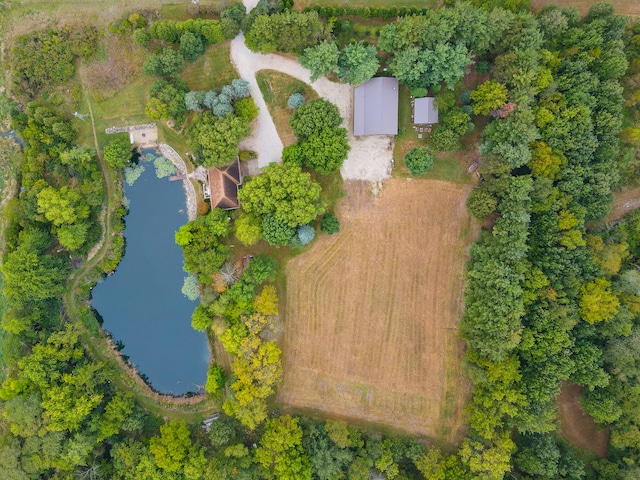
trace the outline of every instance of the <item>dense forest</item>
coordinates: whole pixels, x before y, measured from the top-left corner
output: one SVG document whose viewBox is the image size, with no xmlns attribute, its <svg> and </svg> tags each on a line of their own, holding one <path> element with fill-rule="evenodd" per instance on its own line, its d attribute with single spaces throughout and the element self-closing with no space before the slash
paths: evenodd
<svg viewBox="0 0 640 480">
<path fill-rule="evenodd" d="M 107 27 L 89 26 L 36 31 L 14 39 L 8 64 L 9 93 L 0 106 L 11 105 L 11 124 L 25 143 L 21 153 L 10 151 L 19 189 L 3 208 L 2 313 L 0 343 L 5 374 L 0 389 L 0 466 L 6 479 L 341 479 L 639 479 L 640 475 L 640 214 L 633 213 L 613 223 L 600 222 L 610 210 L 614 191 L 639 182 L 640 24 L 615 14 L 609 4 L 596 4 L 583 19 L 575 8 L 546 7 L 534 15 L 520 2 L 447 2 L 440 10 L 322 7 L 296 11 L 291 3 L 262 0 L 250 13 L 237 1 L 197 19 L 178 21 L 134 13 Z M 59 86 L 73 79 L 79 64 L 101 54 L 98 42 L 106 33 L 131 39 L 146 55 L 139 74 L 155 78 L 148 86 L 145 113 L 150 120 L 169 122 L 188 140 L 196 166 L 225 166 L 235 158 L 257 112 L 245 81 L 237 79 L 217 90 L 191 91 L 179 74 L 210 47 L 244 32 L 249 49 L 294 54 L 313 76 L 359 85 L 377 74 L 393 75 L 416 96 L 435 95 L 442 116 L 427 145 L 408 159 L 418 175 L 431 166 L 435 152 L 459 150 L 462 136 L 480 128 L 481 179 L 468 198 L 467 207 L 484 225 L 481 239 L 472 247 L 466 275 L 465 312 L 461 322 L 472 393 L 466 409 L 469 431 L 456 451 L 430 441 L 352 427 L 344 422 L 281 414 L 273 396 L 282 377 L 277 281 L 285 266 L 266 254 L 255 255 L 241 273 L 233 269 L 235 240 L 248 248 L 263 239 L 270 247 L 296 251 L 313 240 L 317 229 L 331 235 L 341 228 L 332 201 L 321 186 L 336 175 L 350 148 L 337 107 L 325 100 L 295 102 L 290 124 L 298 142 L 284 149 L 282 164 L 272 164 L 240 190 L 241 211 L 232 214 L 203 206 L 197 219 L 179 229 L 175 239 L 184 252 L 185 270 L 197 278 L 201 300 L 191 324 L 223 347 L 231 362 L 229 369 L 212 362 L 205 389 L 223 415 L 207 430 L 179 415 L 168 418 L 147 408 L 117 382 L 120 371 L 93 356 L 90 331 L 100 330 L 89 308 L 68 312 L 66 294 L 87 297 L 91 284 L 115 269 L 123 252 L 123 169 L 136 168 L 130 145 L 120 138 L 101 146 L 102 152 L 81 144 L 65 105 L 81 100 L 83 89 L 72 87 L 61 95 Z M 563 381 L 582 386 L 582 407 L 610 436 L 607 458 L 600 459 L 567 443 L 558 433 L 557 399 Z M 75 292 L 67 281 L 104 237 L 105 205 L 112 205 L 110 251 Z M 347 39 L 339 31 L 353 32 L 350 22 L 373 17 L 387 19 L 372 35 Z M 477 89 L 465 89 L 462 78 L 471 71 L 483 78 Z M 117 189 L 117 204 L 109 203 L 111 188 Z"/>
</svg>

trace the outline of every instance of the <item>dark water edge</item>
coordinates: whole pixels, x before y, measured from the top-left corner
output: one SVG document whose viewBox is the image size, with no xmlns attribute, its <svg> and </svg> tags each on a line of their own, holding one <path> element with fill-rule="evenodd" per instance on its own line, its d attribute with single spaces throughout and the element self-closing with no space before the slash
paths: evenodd
<svg viewBox="0 0 640 480">
<path fill-rule="evenodd" d="M 167 178 L 158 179 L 152 162 L 142 162 L 146 169 L 132 187 L 125 186 L 125 193 L 130 202 L 124 233 L 126 240 L 125 254 L 115 273 L 97 284 L 92 291 L 92 306 L 104 320 L 103 328 L 110 333 L 115 341 L 121 341 L 124 345 L 122 352 L 148 379 L 152 387 L 161 393 L 180 394 L 195 392 L 205 383 L 209 357 L 206 335 L 191 328 L 191 315 L 196 305 L 181 293 L 184 278 L 182 250 L 174 243 L 174 232 L 187 222 L 185 195 L 181 182 L 169 182 Z"/>
</svg>

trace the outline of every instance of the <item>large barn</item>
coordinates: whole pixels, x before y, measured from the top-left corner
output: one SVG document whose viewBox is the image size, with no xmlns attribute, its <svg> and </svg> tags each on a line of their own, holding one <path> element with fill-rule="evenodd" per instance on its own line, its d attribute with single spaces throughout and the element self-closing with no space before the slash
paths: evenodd
<svg viewBox="0 0 640 480">
<path fill-rule="evenodd" d="M 376 77 L 355 88 L 354 93 L 354 136 L 379 135 L 398 135 L 398 106 L 399 90 L 398 79 L 391 77 Z"/>
</svg>

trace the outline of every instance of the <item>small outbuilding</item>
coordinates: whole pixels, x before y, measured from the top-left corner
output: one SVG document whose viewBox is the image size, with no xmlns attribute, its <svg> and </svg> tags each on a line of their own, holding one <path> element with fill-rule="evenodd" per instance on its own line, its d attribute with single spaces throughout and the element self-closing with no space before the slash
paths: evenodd
<svg viewBox="0 0 640 480">
<path fill-rule="evenodd" d="M 438 110 L 433 97 L 425 97 L 423 98 L 415 98 L 413 104 L 413 125 L 429 125 L 438 123 Z"/>
<path fill-rule="evenodd" d="M 227 210 L 237 209 L 240 205 L 238 199 L 238 188 L 242 183 L 242 176 L 238 156 L 229 166 L 217 168 L 213 167 L 208 170 L 208 186 L 211 204 L 211 208 L 221 208 Z"/>
<path fill-rule="evenodd" d="M 398 106 L 399 90 L 398 79 L 391 77 L 376 77 L 354 88 L 354 136 L 377 135 L 398 135 Z"/>
</svg>

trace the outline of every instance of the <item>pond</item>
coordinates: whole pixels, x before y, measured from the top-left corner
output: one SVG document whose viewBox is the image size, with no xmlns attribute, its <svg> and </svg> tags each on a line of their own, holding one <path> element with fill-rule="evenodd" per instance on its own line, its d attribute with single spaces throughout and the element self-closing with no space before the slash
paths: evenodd
<svg viewBox="0 0 640 480">
<path fill-rule="evenodd" d="M 191 315 L 197 303 L 182 295 L 184 276 L 182 251 L 174 242 L 174 232 L 187 222 L 185 195 L 181 181 L 171 182 L 166 178 L 157 178 L 153 162 L 146 161 L 139 163 L 146 168 L 132 186 L 125 185 L 125 194 L 129 201 L 129 211 L 124 232 L 126 240 L 125 254 L 115 273 L 96 285 L 92 293 L 92 305 L 103 319 L 103 328 L 111 333 L 115 341 L 121 341 L 124 345 L 123 353 L 148 379 L 155 390 L 164 393 L 181 394 L 196 391 L 205 383 L 209 357 L 206 335 L 191 328 Z"/>
</svg>

